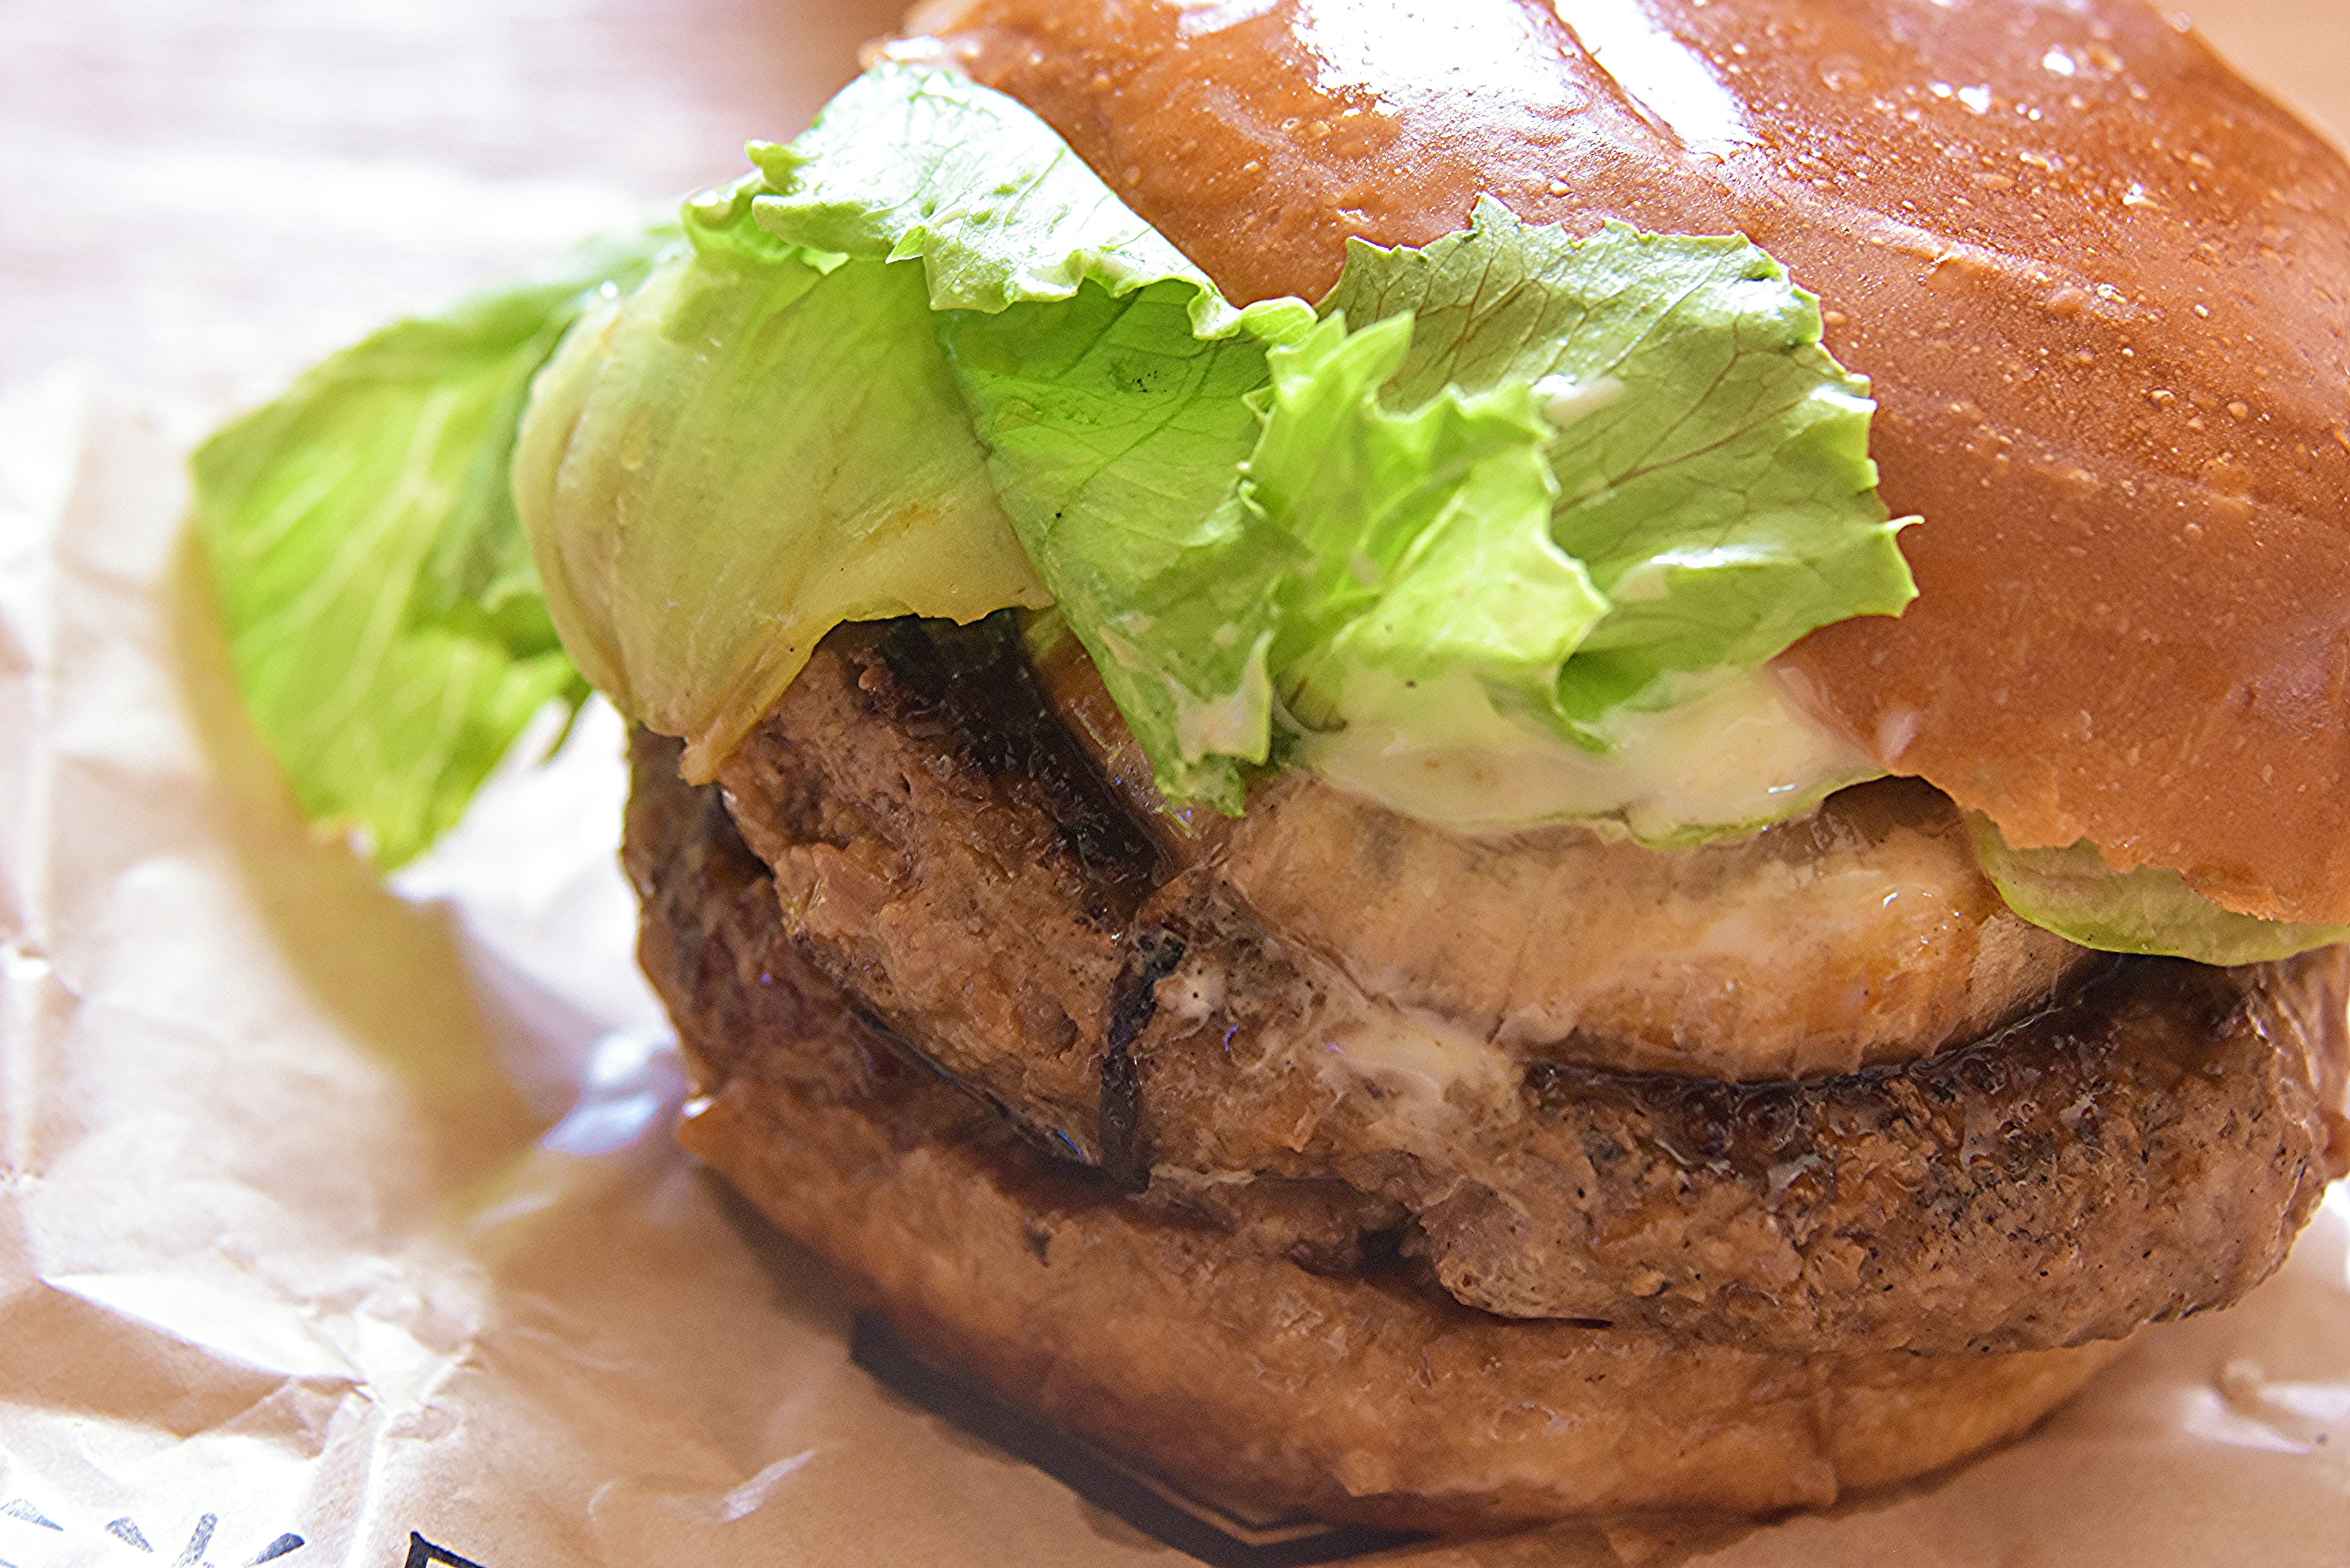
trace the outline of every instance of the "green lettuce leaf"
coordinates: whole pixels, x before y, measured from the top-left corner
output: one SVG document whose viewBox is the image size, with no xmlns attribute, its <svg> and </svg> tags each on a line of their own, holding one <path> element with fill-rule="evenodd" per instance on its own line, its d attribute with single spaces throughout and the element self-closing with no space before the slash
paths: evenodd
<svg viewBox="0 0 2350 1568">
<path fill-rule="evenodd" d="M 1482 206 L 1472 230 L 1419 250 L 1355 249 L 1332 299 L 1233 306 L 1024 108 L 940 67 L 886 62 L 847 88 L 797 142 L 753 148 L 755 173 L 687 203 L 681 244 L 641 248 L 614 288 L 517 291 L 538 313 L 494 332 L 476 323 L 417 360 L 396 391 L 365 404 L 327 367 L 286 406 L 351 400 L 333 421 L 226 431 L 207 456 L 234 624 L 272 628 L 251 641 L 256 708 L 281 728 L 313 809 L 366 824 L 396 859 L 452 818 L 523 718 L 550 693 L 577 696 L 569 662 L 635 719 L 687 740 L 687 774 L 706 779 L 841 620 L 1060 606 L 1173 797 L 1239 810 L 1253 772 L 1334 732 L 1418 742 L 1458 711 L 1451 762 L 1473 775 L 1490 747 L 1569 754 L 1513 763 L 1519 781 L 1576 777 L 1575 814 L 1621 814 L 1638 832 L 1679 830 L 1674 784 L 1642 818 L 1602 758 L 1649 753 L 1646 777 L 1679 773 L 1719 709 L 1785 765 L 1703 820 L 1800 809 L 1851 759 L 1783 741 L 1796 724 L 1756 666 L 1817 624 L 1898 608 L 1912 591 L 1866 458 L 1866 390 L 1820 349 L 1814 304 L 1745 242 L 1662 238 L 1615 228 L 1579 243 Z M 390 583 L 397 614 L 362 615 L 359 583 Z M 323 619 L 347 629 L 305 649 L 292 633 Z"/>
<path fill-rule="evenodd" d="M 1164 282 L 1119 298 L 1089 286 L 1065 301 L 941 320 L 941 336 L 970 398 L 978 432 L 993 455 L 989 472 L 1024 545 L 1151 761 L 1164 794 L 1238 812 L 1246 789 L 1240 763 L 1265 762 L 1273 702 L 1266 662 L 1279 612 L 1266 584 L 1295 576 L 1311 563 L 1300 545 L 1241 502 L 1238 474 L 1262 435 L 1262 418 L 1248 400 L 1267 383 L 1266 342 L 1253 331 L 1206 339 L 1191 331 L 1191 289 Z"/>
<path fill-rule="evenodd" d="M 1237 809 L 1248 770 L 1271 759 L 1283 726 L 1324 732 L 1375 721 L 1418 728 L 1429 707 L 1470 703 L 1541 738 L 1609 754 L 1627 744 L 1622 713 L 1709 697 L 1817 626 L 1859 613 L 1897 613 L 1915 592 L 1866 455 L 1866 389 L 1820 348 L 1816 303 L 1745 241 L 1658 237 L 1615 226 L 1585 242 L 1524 225 L 1489 202 L 1472 229 L 1414 252 L 1358 245 L 1310 335 L 1278 317 L 1213 343 L 1184 342 L 1175 292 L 1095 299 L 1087 286 L 1061 305 L 941 316 L 939 330 L 967 391 L 997 489 L 1038 571 L 1091 653 L 1171 797 Z M 1843 747 L 1771 746 L 1799 773 L 1723 792 L 1699 829 L 1745 830 L 1867 773 Z M 1624 815 L 1645 836 L 1681 837 L 1691 824 L 1634 811 L 1634 795 L 1660 796 L 1654 766 L 1613 778 L 1584 769 L 1560 813 Z"/>
<path fill-rule="evenodd" d="M 1292 712 L 1310 728 L 1331 729 L 1348 722 L 1348 689 L 1366 674 L 1409 685 L 1465 673 L 1482 681 L 1509 711 L 1544 711 L 1553 703 L 1563 665 L 1608 608 L 1582 564 L 1556 545 L 1549 527 L 1556 488 L 1543 451 L 1551 434 L 1523 382 L 1470 394 L 1448 388 L 1408 413 L 1385 407 L 1379 391 L 1403 364 L 1417 333 L 1410 317 L 1393 317 L 1350 334 L 1337 315 L 1299 344 L 1272 351 L 1273 392 L 1263 438 L 1248 462 L 1243 493 L 1250 507 L 1302 546 L 1308 568 L 1270 587 L 1284 610 L 1273 661 Z"/>
<path fill-rule="evenodd" d="M 519 285 L 479 295 L 438 316 L 400 322 L 317 367 L 279 399 L 216 432 L 194 455 L 196 524 L 211 562 L 239 688 L 307 815 L 336 830 L 357 833 L 387 869 L 412 857 L 452 822 L 530 719 L 550 701 L 576 704 L 586 693 L 550 623 L 509 495 L 508 462 L 532 379 L 586 303 L 605 287 L 627 287 L 678 231 L 666 226 L 597 241 Z"/>
<path fill-rule="evenodd" d="M 2228 911 L 2193 889 L 2178 871 L 2146 865 L 2123 872 L 2109 867 L 2097 847 L 2086 839 L 2064 848 L 2019 850 L 2009 846 L 1997 826 L 1981 814 L 1970 814 L 1969 826 L 1978 857 L 2008 907 L 2022 919 L 2086 948 L 2118 953 L 2174 956 L 2220 966 L 2272 961 L 2350 940 L 2350 928 L 2269 920 Z"/>
<path fill-rule="evenodd" d="M 1323 308 L 1357 321 L 1409 314 L 1418 325 L 1388 393 L 1399 409 L 1509 386 L 1533 386 L 1556 428 L 1547 453 L 1559 490 L 1551 526 L 1557 545 L 1582 563 L 1609 607 L 1565 669 L 1558 694 L 1560 712 L 1592 726 L 1620 704 L 1662 706 L 1672 672 L 1759 665 L 1817 627 L 1856 615 L 1898 613 L 1916 593 L 1866 452 L 1872 405 L 1865 380 L 1844 370 L 1822 347 L 1818 303 L 1760 248 L 1742 239 L 1659 235 L 1614 223 L 1586 240 L 1522 223 L 1495 200 L 1484 198 L 1469 230 L 1414 250 L 1351 244 L 1347 265 Z"/>
</svg>

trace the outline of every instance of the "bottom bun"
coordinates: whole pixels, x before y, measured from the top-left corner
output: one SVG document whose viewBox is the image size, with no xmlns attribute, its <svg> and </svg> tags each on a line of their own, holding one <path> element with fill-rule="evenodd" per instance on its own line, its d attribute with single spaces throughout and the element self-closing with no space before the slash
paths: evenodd
<svg viewBox="0 0 2350 1568">
<path fill-rule="evenodd" d="M 920 1355 L 1229 1509 L 1263 1516 L 1296 1509 L 1335 1521 L 1440 1532 L 1487 1530 L 1567 1516 L 1691 1508 L 1755 1512 L 1834 1502 L 1844 1491 L 1908 1479 L 2023 1432 L 2119 1352 L 2118 1344 L 1989 1356 L 1775 1357 L 1600 1327 L 1498 1320 L 1398 1278 L 1320 1277 L 1284 1260 L 1239 1252 L 1220 1235 L 1038 1174 L 1025 1152 L 928 1139 L 902 1147 L 879 1122 L 778 1084 L 731 1082 L 686 1124 L 681 1138 L 774 1220 L 849 1277 Z"/>
</svg>

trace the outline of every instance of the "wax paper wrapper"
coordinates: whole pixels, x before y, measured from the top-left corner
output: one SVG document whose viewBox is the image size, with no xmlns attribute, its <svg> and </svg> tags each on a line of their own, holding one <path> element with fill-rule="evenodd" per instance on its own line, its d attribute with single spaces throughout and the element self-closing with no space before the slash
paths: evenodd
<svg viewBox="0 0 2350 1568">
<path fill-rule="evenodd" d="M 347 848 L 309 832 L 236 701 L 186 514 L 183 454 L 203 422 L 88 377 L 59 375 L 0 392 L 0 1564 L 1110 1564 L 1184 1560 L 1099 1486 L 1078 1491 L 853 1362 L 851 1314 L 836 1282 L 672 1146 L 683 1084 L 668 1031 L 630 963 L 633 909 L 614 862 L 623 784 L 619 720 L 593 708 L 552 760 L 520 759 L 435 852 L 386 886 Z M 2160 1328 L 2036 1434 L 1968 1468 L 1821 1515 L 1756 1524 L 1627 1521 L 1476 1542 L 1380 1543 L 1388 1559 L 1424 1564 L 2167 1564 L 2350 1563 L 2350 1209 L 2337 1193 L 2283 1272 L 2235 1312 Z M 1202 1556 L 1269 1564 L 1327 1554 L 1329 1541 L 1227 1551 L 1176 1533 Z"/>
</svg>

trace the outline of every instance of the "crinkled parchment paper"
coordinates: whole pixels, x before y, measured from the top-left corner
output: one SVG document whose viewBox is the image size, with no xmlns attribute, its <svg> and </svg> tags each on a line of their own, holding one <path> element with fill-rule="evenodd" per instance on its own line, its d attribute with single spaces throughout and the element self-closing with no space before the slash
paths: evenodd
<svg viewBox="0 0 2350 1568">
<path fill-rule="evenodd" d="M 618 719 L 595 710 L 549 765 L 502 776 L 459 832 L 387 889 L 345 849 L 307 833 L 234 701 L 199 566 L 182 530 L 181 438 L 84 378 L 59 377 L 0 400 L 0 725 L 11 738 L 0 780 L 0 1025 L 7 1181 L 0 1218 L 0 1562 L 248 1563 L 275 1544 L 289 1564 L 401 1563 L 412 1532 L 478 1563 L 1102 1563 L 1167 1553 L 1057 1485 L 881 1390 L 847 1360 L 845 1307 L 818 1268 L 735 1205 L 669 1142 L 681 1083 L 660 1016 L 629 963 L 633 910 L 612 858 L 622 788 Z M 1816 1563 L 2335 1563 L 2350 1558 L 2350 1205 L 2336 1201 L 2281 1276 L 2235 1313 L 2162 1329 L 2040 1434 L 1941 1482 L 1743 1533 L 1629 1528 L 1417 1550 L 1427 1562 Z"/>
<path fill-rule="evenodd" d="M 203 576 L 184 534 L 182 454 L 218 407 L 188 408 L 119 372 L 49 372 L 0 386 L 0 1564 L 391 1564 L 457 1558 L 495 1568 L 558 1563 L 1105 1564 L 1178 1556 L 1037 1472 L 880 1387 L 848 1360 L 847 1307 L 820 1268 L 729 1198 L 669 1142 L 682 1085 L 664 1024 L 630 964 L 631 907 L 612 859 L 622 787 L 618 720 L 594 710 L 556 758 L 500 778 L 457 835 L 387 888 L 344 848 L 310 835 L 234 699 Z M 2159 1329 L 2036 1435 L 1955 1474 L 1816 1516 L 1745 1529 L 1629 1525 L 1401 1551 L 1425 1564 L 2343 1564 L 2350 1559 L 2350 1205 L 2339 1190 L 2283 1273 L 2233 1313 Z"/>
</svg>

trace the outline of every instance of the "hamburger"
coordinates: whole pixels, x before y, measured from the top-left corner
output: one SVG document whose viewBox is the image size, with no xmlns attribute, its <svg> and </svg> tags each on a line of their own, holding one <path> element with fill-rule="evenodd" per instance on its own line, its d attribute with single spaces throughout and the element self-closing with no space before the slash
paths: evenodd
<svg viewBox="0 0 2350 1568">
<path fill-rule="evenodd" d="M 1666 1507 L 1774 1511 L 1930 1471 L 2029 1428 L 2150 1322 L 2228 1304 L 2275 1268 L 2350 1150 L 2342 1116 L 2349 882 L 2340 535 L 2350 497 L 2350 169 L 2181 31 L 2137 4 L 1526 5 L 970 0 L 924 8 L 800 140 L 752 148 L 756 171 L 519 286 L 359 345 L 199 454 L 200 509 L 245 692 L 309 809 L 396 862 L 444 826 L 534 712 L 600 689 L 638 722 L 625 864 L 643 900 L 642 957 L 696 1073 L 682 1141 L 845 1277 L 925 1357 L 1233 1509 L 1446 1531 Z"/>
</svg>

